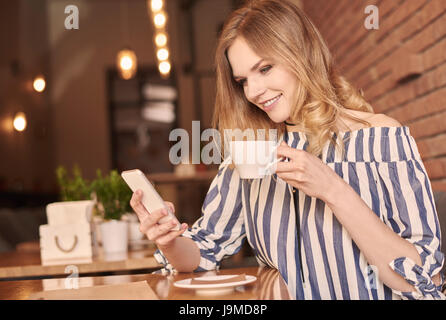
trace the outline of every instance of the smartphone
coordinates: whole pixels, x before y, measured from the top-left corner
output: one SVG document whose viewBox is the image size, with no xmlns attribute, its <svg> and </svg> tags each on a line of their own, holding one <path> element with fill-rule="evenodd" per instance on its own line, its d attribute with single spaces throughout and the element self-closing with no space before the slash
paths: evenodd
<svg viewBox="0 0 446 320">
<path fill-rule="evenodd" d="M 128 185 L 134 193 L 137 189 L 142 190 L 143 193 L 141 202 L 149 213 L 162 208 L 166 208 L 168 215 L 160 219 L 159 222 L 162 223 L 166 222 L 172 219 L 176 222 L 176 226 L 175 226 L 170 230 L 180 230 L 180 224 L 171 209 L 166 205 L 161 197 L 147 178 L 145 174 L 137 168 L 132 170 L 127 170 L 122 172 L 121 175 L 124 180 Z"/>
</svg>

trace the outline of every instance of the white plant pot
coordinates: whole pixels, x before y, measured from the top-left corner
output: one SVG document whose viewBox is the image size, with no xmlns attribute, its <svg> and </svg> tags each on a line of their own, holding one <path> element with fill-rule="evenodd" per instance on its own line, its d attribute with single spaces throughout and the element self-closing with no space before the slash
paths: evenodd
<svg viewBox="0 0 446 320">
<path fill-rule="evenodd" d="M 130 249 L 137 250 L 142 249 L 145 236 L 140 230 L 140 225 L 139 220 L 136 214 L 134 213 L 128 213 L 122 218 L 129 222 L 128 223 L 128 231 L 129 233 L 128 238 Z"/>
<path fill-rule="evenodd" d="M 144 235 L 140 230 L 140 223 L 131 221 L 130 223 L 129 221 L 129 240 L 130 242 L 139 241 L 144 239 Z"/>
<path fill-rule="evenodd" d="M 129 213 L 125 215 L 129 225 L 129 242 L 138 241 L 143 239 L 144 238 L 144 234 L 140 232 L 139 226 L 140 228 L 140 223 L 138 218 L 136 214 Z"/>
<path fill-rule="evenodd" d="M 102 240 L 101 231 L 100 225 L 105 221 L 102 218 L 95 216 L 92 219 L 91 223 L 92 237 L 92 242 L 94 253 L 95 254 L 97 254 L 98 247 L 102 244 Z"/>
<path fill-rule="evenodd" d="M 128 248 L 128 224 L 126 221 L 110 220 L 112 221 L 103 222 L 100 226 L 102 242 L 102 245 L 105 253 L 127 252 Z"/>
</svg>

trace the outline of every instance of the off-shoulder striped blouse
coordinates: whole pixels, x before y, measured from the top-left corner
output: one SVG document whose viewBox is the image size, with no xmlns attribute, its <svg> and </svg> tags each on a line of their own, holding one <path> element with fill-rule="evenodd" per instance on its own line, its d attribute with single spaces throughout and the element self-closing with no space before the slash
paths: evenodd
<svg viewBox="0 0 446 320">
<path fill-rule="evenodd" d="M 441 270 L 445 256 L 440 250 L 440 229 L 430 183 L 415 142 L 407 127 L 371 127 L 349 132 L 342 132 L 336 138 L 346 142 L 343 155 L 328 144 L 323 150 L 321 159 L 351 186 L 386 225 L 403 238 L 414 244 L 421 258 L 422 265 L 417 265 L 409 258 L 401 257 L 391 262 L 389 266 L 416 288 L 416 292 L 400 292 L 391 289 L 382 283 L 375 267 L 368 264 L 364 256 L 324 201 L 309 196 L 298 190 L 293 194 L 293 188 L 275 175 L 253 180 L 241 180 L 236 169 L 232 169 L 222 164 L 208 191 L 202 209 L 202 216 L 182 235 L 193 239 L 200 249 L 201 259 L 197 271 L 217 269 L 222 259 L 238 252 L 246 238 L 261 265 L 277 268 L 288 286 L 291 296 L 297 299 L 446 299 L 431 279 Z M 290 147 L 305 150 L 308 144 L 305 135 L 299 132 L 286 132 L 283 138 Z M 155 256 L 165 266 L 165 270 L 172 270 L 171 266 L 159 250 Z"/>
</svg>

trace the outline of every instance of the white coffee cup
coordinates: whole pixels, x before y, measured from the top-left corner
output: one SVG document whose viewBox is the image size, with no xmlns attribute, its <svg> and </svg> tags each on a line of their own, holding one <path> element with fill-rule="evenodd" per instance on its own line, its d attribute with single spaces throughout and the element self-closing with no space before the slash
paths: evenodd
<svg viewBox="0 0 446 320">
<path fill-rule="evenodd" d="M 275 164 L 281 160 L 276 157 L 277 153 L 276 150 L 278 145 L 276 141 L 262 140 L 260 141 L 230 141 L 230 151 L 231 159 L 235 166 L 239 174 L 242 179 L 257 179 L 262 178 L 275 172 Z"/>
</svg>

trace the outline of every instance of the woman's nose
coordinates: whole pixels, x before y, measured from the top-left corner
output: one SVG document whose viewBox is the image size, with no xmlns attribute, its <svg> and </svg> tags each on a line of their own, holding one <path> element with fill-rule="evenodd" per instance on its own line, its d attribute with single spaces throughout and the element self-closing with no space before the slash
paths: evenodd
<svg viewBox="0 0 446 320">
<path fill-rule="evenodd" d="M 262 95 L 265 91 L 265 87 L 258 81 L 249 81 L 246 90 L 246 96 L 249 101 L 253 103 L 257 103 L 259 102 L 258 100 Z"/>
</svg>

